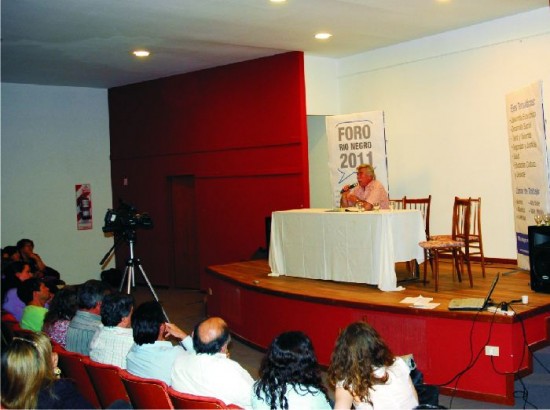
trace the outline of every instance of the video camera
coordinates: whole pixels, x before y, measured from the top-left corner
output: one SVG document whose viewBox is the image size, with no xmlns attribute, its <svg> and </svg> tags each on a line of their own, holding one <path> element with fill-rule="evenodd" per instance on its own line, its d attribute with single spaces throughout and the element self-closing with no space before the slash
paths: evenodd
<svg viewBox="0 0 550 410">
<path fill-rule="evenodd" d="M 146 212 L 138 213 L 137 209 L 131 205 L 127 204 L 122 201 L 120 201 L 119 207 L 115 210 L 109 208 L 105 216 L 105 224 L 102 230 L 106 233 L 110 232 L 119 233 L 126 233 L 135 230 L 139 228 L 144 229 L 152 229 L 153 225 L 153 222 L 150 216 Z"/>
</svg>

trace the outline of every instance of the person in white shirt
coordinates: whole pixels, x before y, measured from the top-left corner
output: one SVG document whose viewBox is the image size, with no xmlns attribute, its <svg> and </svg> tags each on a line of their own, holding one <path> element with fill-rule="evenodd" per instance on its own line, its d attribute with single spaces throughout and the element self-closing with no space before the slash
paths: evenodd
<svg viewBox="0 0 550 410">
<path fill-rule="evenodd" d="M 218 398 L 227 404 L 233 404 L 245 408 L 251 408 L 251 392 L 253 380 L 249 373 L 236 362 L 229 358 L 228 346 L 230 341 L 229 329 L 225 321 L 217 316 L 203 320 L 196 325 L 193 334 L 193 346 L 196 353 L 177 357 L 172 368 L 172 386 L 176 391 L 202 396 Z"/>
<path fill-rule="evenodd" d="M 349 325 L 338 337 L 331 359 L 331 363 L 328 370 L 328 380 L 330 385 L 335 388 L 335 409 L 350 409 L 352 405 L 358 410 L 371 409 L 412 409 L 418 406 L 418 397 L 410 376 L 410 370 L 407 364 L 399 357 L 394 356 L 384 341 L 372 326 L 364 322 L 357 322 Z"/>
<path fill-rule="evenodd" d="M 274 339 L 268 349 L 259 369 L 260 378 L 255 382 L 252 393 L 252 405 L 254 409 L 270 409 L 274 408 L 281 409 L 332 409 L 328 396 L 326 388 L 323 383 L 320 368 L 310 339 L 305 333 L 298 331 L 289 331 L 281 334 Z"/>
<path fill-rule="evenodd" d="M 126 357 L 134 342 L 131 324 L 131 319 L 134 303 L 134 298 L 130 295 L 117 292 L 104 297 L 100 312 L 102 324 L 95 334 L 90 344 L 90 359 L 100 363 L 114 365 L 124 369 L 126 368 Z"/>
</svg>

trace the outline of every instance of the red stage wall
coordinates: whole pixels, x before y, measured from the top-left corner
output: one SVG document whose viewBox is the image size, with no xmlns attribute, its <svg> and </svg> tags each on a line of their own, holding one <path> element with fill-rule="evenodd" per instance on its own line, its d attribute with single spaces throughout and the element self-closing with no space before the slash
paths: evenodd
<svg viewBox="0 0 550 410">
<path fill-rule="evenodd" d="M 147 82 L 109 89 L 109 102 L 113 199 L 115 208 L 121 199 L 150 214 L 154 222 L 153 230 L 137 230 L 136 255 L 140 258 L 147 275 L 155 285 L 173 285 L 172 218 L 170 176 L 193 176 L 197 231 L 193 238 L 197 243 L 200 275 L 206 266 L 248 259 L 257 248 L 265 245 L 265 219 L 272 211 L 309 206 L 305 91 L 302 52 L 290 52 L 269 57 Z M 127 250 L 123 248 L 117 252 L 118 267 L 127 257 Z"/>
</svg>

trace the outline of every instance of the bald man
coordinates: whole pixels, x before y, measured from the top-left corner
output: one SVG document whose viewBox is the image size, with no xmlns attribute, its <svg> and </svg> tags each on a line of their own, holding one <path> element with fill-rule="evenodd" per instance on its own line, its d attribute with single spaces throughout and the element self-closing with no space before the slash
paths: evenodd
<svg viewBox="0 0 550 410">
<path fill-rule="evenodd" d="M 172 387 L 179 391 L 196 395 L 218 398 L 227 404 L 233 404 L 245 408 L 251 408 L 251 395 L 253 380 L 249 373 L 236 362 L 229 358 L 228 346 L 230 341 L 230 335 L 228 327 L 224 320 L 218 317 L 214 317 L 203 320 L 196 325 L 193 334 L 193 346 L 196 354 L 176 358 L 172 370 Z"/>
</svg>

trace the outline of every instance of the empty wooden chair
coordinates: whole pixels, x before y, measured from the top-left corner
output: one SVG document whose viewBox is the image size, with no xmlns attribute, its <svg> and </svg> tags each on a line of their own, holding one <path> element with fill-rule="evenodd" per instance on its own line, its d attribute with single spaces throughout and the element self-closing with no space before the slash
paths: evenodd
<svg viewBox="0 0 550 410">
<path fill-rule="evenodd" d="M 133 408 L 138 409 L 173 409 L 174 407 L 168 393 L 168 386 L 160 380 L 143 378 L 133 375 L 125 370 L 120 369 L 119 374 L 129 396 Z"/>
<path fill-rule="evenodd" d="M 198 396 L 180 392 L 168 386 L 168 393 L 171 399 L 175 409 L 227 409 L 225 408 L 241 409 L 241 407 L 232 404 L 228 405 L 216 398 L 210 397 Z"/>
<path fill-rule="evenodd" d="M 84 361 L 84 365 L 94 387 L 102 407 L 105 408 L 109 407 L 112 403 L 119 400 L 123 400 L 130 403 L 130 398 L 129 398 L 124 385 L 119 374 L 120 368 L 116 366 L 99 363 L 88 359 Z"/>
<path fill-rule="evenodd" d="M 402 201 L 403 203 L 403 209 L 415 209 L 419 211 L 422 215 L 426 236 L 427 241 L 430 237 L 430 224 L 431 202 L 431 194 L 427 197 L 423 198 L 408 198 L 405 195 Z M 432 262 L 431 261 L 431 256 L 427 249 L 424 248 L 424 272 L 426 273 L 428 261 Z M 415 267 L 414 272 L 418 278 L 419 276 L 419 272 L 418 265 L 419 264 L 415 263 Z"/>
<path fill-rule="evenodd" d="M 443 254 L 448 254 L 452 255 L 453 261 L 453 272 L 457 272 L 458 279 L 461 283 L 464 261 L 467 267 L 470 285 L 473 288 L 473 283 L 469 255 L 469 236 L 460 237 L 460 232 L 469 232 L 471 219 L 470 217 L 471 209 L 471 199 L 461 199 L 455 196 L 455 201 L 453 207 L 452 232 L 452 236 L 444 235 L 431 236 L 429 240 L 418 243 L 423 249 L 428 251 L 433 258 L 433 264 L 432 266 L 435 283 L 435 291 L 438 291 L 439 269 L 439 257 Z M 424 270 L 424 282 L 426 282 L 426 270 Z"/>
<path fill-rule="evenodd" d="M 402 209 L 404 208 L 403 201 L 404 198 L 397 199 L 392 199 L 390 198 L 389 200 L 390 208 L 395 210 Z"/>
<path fill-rule="evenodd" d="M 78 353 L 71 352 L 64 350 L 56 349 L 59 358 L 58 365 L 62 372 L 62 376 L 74 380 L 79 391 L 85 399 L 86 399 L 96 408 L 101 408 L 101 404 L 97 394 L 86 369 L 84 363 L 87 357 Z"/>
</svg>

